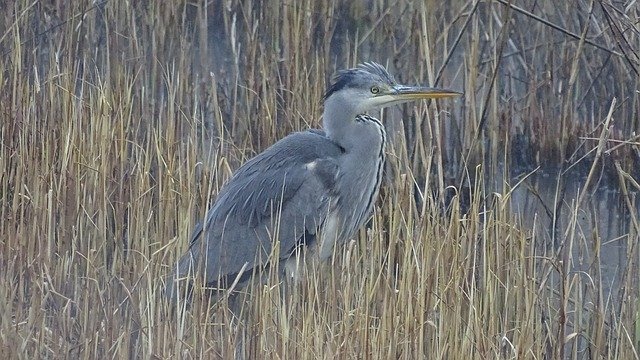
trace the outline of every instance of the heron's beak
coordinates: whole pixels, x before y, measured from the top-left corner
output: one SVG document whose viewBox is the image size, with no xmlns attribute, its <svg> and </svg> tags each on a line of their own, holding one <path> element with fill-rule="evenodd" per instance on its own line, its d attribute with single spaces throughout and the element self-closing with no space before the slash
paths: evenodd
<svg viewBox="0 0 640 360">
<path fill-rule="evenodd" d="M 435 98 L 446 98 L 463 95 L 462 93 L 448 89 L 417 86 L 412 86 L 396 85 L 391 90 L 390 95 L 399 101 L 404 101 Z"/>
<path fill-rule="evenodd" d="M 396 85 L 370 99 L 370 107 L 376 107 L 380 108 L 416 100 L 425 99 L 432 99 L 453 97 L 462 95 L 462 93 L 448 89 L 418 86 L 417 86 Z"/>
</svg>

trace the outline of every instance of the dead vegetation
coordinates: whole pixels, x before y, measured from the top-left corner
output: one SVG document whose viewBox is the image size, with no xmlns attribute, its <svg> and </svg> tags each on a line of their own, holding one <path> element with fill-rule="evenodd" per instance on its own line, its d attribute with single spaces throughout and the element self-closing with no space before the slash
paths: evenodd
<svg viewBox="0 0 640 360">
<path fill-rule="evenodd" d="M 15 0 L 4 3 L 0 24 L 0 349 L 3 358 L 251 358 L 322 359 L 347 358 L 397 359 L 578 358 L 638 359 L 640 350 L 639 226 L 634 192 L 638 190 L 639 38 L 638 3 L 598 1 L 548 2 L 456 1 L 275 2 L 215 1 L 209 3 Z M 321 96 L 332 72 L 366 59 L 386 63 L 399 80 L 451 87 L 466 92 L 461 101 L 415 104 L 383 114 L 392 139 L 386 185 L 370 227 L 300 286 L 283 292 L 276 279 L 255 287 L 241 314 L 232 314 L 225 303 L 210 308 L 197 300 L 190 309 L 171 310 L 162 300 L 162 278 L 187 245 L 189 234 L 229 175 L 242 163 L 291 131 L 320 126 Z M 551 166 L 584 168 L 587 180 L 577 198 L 565 198 L 562 184 L 575 180 L 568 176 L 559 178 L 556 201 L 546 214 L 513 215 L 513 189 L 520 185 L 508 172 Z M 599 228 L 582 228 L 583 207 L 601 179 L 608 179 L 623 195 L 622 207 L 630 219 L 624 235 L 614 240 L 604 239 Z M 626 256 L 618 290 L 607 291 L 599 249 L 603 241 L 619 241 Z M 549 238 L 538 227 L 562 208 L 567 220 Z"/>
</svg>

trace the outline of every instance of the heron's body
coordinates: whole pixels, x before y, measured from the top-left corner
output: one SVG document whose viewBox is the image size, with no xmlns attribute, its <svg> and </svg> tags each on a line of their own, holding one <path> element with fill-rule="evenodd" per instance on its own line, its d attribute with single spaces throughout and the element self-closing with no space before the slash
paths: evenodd
<svg viewBox="0 0 640 360">
<path fill-rule="evenodd" d="M 179 261 L 174 277 L 183 278 L 193 273 L 200 273 L 206 282 L 224 286 L 223 281 L 232 282 L 240 273 L 251 274 L 253 269 L 260 270 L 275 256 L 291 270 L 295 271 L 297 261 L 292 256 L 297 250 L 312 249 L 313 256 L 322 260 L 332 255 L 335 245 L 349 240 L 371 215 L 379 191 L 384 165 L 386 136 L 383 125 L 376 119 L 364 114 L 366 110 L 415 98 L 452 96 L 458 93 L 445 90 L 428 88 L 411 88 L 398 85 L 382 66 L 372 63 L 341 72 L 327 92 L 323 116 L 324 130 L 312 130 L 294 133 L 282 139 L 240 167 L 220 192 L 212 208 L 208 211 L 204 224 L 194 231 L 188 252 Z"/>
</svg>

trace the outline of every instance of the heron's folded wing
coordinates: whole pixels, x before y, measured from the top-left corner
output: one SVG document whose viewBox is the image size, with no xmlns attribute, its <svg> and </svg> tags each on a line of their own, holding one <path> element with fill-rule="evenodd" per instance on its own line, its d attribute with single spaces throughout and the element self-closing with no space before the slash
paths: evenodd
<svg viewBox="0 0 640 360">
<path fill-rule="evenodd" d="M 244 266 L 246 271 L 267 262 L 272 253 L 274 241 L 279 240 L 279 258 L 286 257 L 305 233 L 314 234 L 326 216 L 336 179 L 339 175 L 337 158 L 342 150 L 327 138 L 317 133 L 306 132 L 289 135 L 242 166 L 225 186 L 207 215 L 206 223 L 199 234 L 195 234 L 190 253 L 200 263 L 200 249 L 204 249 L 207 282 L 215 281 L 224 276 L 238 273 Z"/>
</svg>

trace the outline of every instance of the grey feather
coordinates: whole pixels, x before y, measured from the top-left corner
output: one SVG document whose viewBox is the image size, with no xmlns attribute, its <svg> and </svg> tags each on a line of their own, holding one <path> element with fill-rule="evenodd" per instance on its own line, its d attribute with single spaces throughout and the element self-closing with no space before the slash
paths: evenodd
<svg viewBox="0 0 640 360">
<path fill-rule="evenodd" d="M 199 225 L 192 237 L 189 252 L 179 261 L 177 277 L 182 277 L 197 270 L 206 272 L 206 282 L 216 282 L 229 275 L 236 275 L 242 268 L 249 269 L 263 265 L 267 262 L 274 243 L 274 234 L 278 231 L 281 257 L 287 257 L 305 233 L 315 234 L 328 210 L 329 202 L 338 172 L 337 158 L 344 150 L 319 132 L 306 131 L 289 135 L 243 165 L 223 188 L 219 194 L 215 204 L 207 214 L 204 226 Z M 278 224 L 277 218 L 286 219 L 286 224 Z M 315 162 L 312 170 L 307 165 Z M 202 250 L 207 257 L 203 262 Z"/>
</svg>

